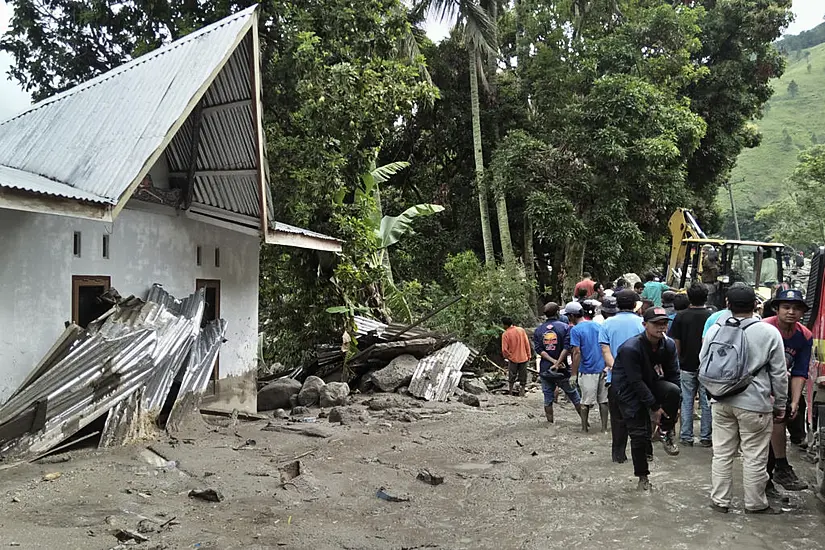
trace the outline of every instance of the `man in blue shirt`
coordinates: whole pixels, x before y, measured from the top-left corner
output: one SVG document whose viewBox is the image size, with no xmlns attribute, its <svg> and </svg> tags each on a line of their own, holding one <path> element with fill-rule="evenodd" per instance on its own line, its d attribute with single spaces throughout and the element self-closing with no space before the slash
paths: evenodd
<svg viewBox="0 0 825 550">
<path fill-rule="evenodd" d="M 588 420 L 590 409 L 598 405 L 603 433 L 607 432 L 608 422 L 608 396 L 606 381 L 605 365 L 599 342 L 600 325 L 592 320 L 595 314 L 595 305 L 590 301 L 585 301 L 572 311 L 568 311 L 573 326 L 570 332 L 570 342 L 572 349 L 572 376 L 577 376 L 577 381 L 581 394 L 581 409 L 582 431 L 587 433 L 590 427 Z"/>
<path fill-rule="evenodd" d="M 630 338 L 645 331 L 640 317 L 633 312 L 639 297 L 634 291 L 627 289 L 614 294 L 619 311 L 616 315 L 608 319 L 600 326 L 599 343 L 601 347 L 606 370 L 606 383 L 611 384 L 614 361 L 622 344 Z M 612 458 L 614 462 L 622 463 L 627 460 L 626 451 L 628 435 L 624 421 L 619 410 L 614 388 L 610 385 L 608 389 L 608 398 L 612 435 Z"/>
<path fill-rule="evenodd" d="M 559 320 L 560 306 L 554 302 L 550 302 L 545 305 L 544 310 L 547 320 L 535 330 L 533 339 L 534 349 L 541 359 L 539 371 L 544 397 L 544 408 L 547 421 L 553 424 L 554 420 L 553 405 L 554 394 L 557 386 L 567 394 L 579 414 L 581 410 L 579 392 L 570 384 L 570 370 L 566 361 L 570 348 L 570 341 L 569 326 Z"/>
</svg>

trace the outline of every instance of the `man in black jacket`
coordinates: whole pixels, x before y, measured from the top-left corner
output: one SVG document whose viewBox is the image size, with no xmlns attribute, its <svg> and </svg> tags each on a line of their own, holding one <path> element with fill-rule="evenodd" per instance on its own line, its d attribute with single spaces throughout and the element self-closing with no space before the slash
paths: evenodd
<svg viewBox="0 0 825 550">
<path fill-rule="evenodd" d="M 679 363 L 675 343 L 665 336 L 669 319 L 666 311 L 660 307 L 650 307 L 643 316 L 645 332 L 629 339 L 620 347 L 613 368 L 612 383 L 615 389 L 619 406 L 631 440 L 631 453 L 635 474 L 639 479 L 639 490 L 650 489 L 647 451 L 650 447 L 651 424 L 659 425 L 664 438 L 664 451 L 672 456 L 680 453 L 674 439 L 674 428 L 681 399 Z"/>
</svg>

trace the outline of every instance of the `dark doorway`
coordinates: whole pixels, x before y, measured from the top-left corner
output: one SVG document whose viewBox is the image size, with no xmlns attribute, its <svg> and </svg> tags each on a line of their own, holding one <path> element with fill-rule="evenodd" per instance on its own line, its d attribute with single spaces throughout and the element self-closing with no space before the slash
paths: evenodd
<svg viewBox="0 0 825 550">
<path fill-rule="evenodd" d="M 201 325 L 202 329 L 208 323 L 220 318 L 220 280 L 204 279 L 196 279 L 196 290 L 205 289 L 205 307 Z M 212 380 L 217 380 L 219 371 L 219 359 L 216 363 L 212 376 Z"/>
<path fill-rule="evenodd" d="M 72 322 L 86 329 L 88 324 L 110 309 L 111 305 L 104 302 L 99 298 L 110 288 L 110 276 L 72 276 Z"/>
</svg>

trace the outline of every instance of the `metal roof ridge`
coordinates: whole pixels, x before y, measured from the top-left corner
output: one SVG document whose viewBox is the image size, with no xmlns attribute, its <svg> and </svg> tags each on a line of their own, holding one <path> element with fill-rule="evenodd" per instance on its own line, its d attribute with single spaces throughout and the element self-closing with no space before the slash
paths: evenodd
<svg viewBox="0 0 825 550">
<path fill-rule="evenodd" d="M 250 17 L 257 10 L 258 4 L 254 4 L 245 9 L 195 31 L 174 41 L 115 67 L 106 72 L 86 81 L 80 83 L 73 87 L 42 100 L 32 105 L 24 111 L 16 114 L 5 120 L 0 120 L 0 126 L 24 116 L 46 106 L 88 89 L 117 76 L 142 64 L 158 57 L 202 36 L 245 17 Z"/>
</svg>

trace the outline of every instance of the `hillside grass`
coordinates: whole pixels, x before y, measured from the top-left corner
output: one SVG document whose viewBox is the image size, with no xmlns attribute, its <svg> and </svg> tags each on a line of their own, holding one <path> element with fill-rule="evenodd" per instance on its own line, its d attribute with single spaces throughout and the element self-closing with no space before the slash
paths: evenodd
<svg viewBox="0 0 825 550">
<path fill-rule="evenodd" d="M 768 104 L 763 118 L 755 122 L 763 137 L 759 147 L 743 151 L 732 173 L 734 199 L 738 209 L 749 210 L 762 207 L 775 200 L 786 197 L 793 189 L 786 181 L 796 166 L 798 153 L 812 145 L 811 132 L 816 135 L 818 143 L 825 143 L 825 43 L 806 50 L 810 52 L 809 59 L 796 60 L 796 53 L 792 52 L 787 60 L 786 70 L 782 78 L 772 82 L 775 92 Z M 721 208 L 727 212 L 730 208 L 729 196 L 725 190 L 721 189 L 717 200 Z M 783 148 L 783 130 L 787 130 L 793 140 L 792 150 L 788 151 Z M 800 89 L 794 99 L 788 91 L 788 86 L 793 79 Z M 808 61 L 811 65 L 811 73 L 807 72 Z"/>
</svg>

